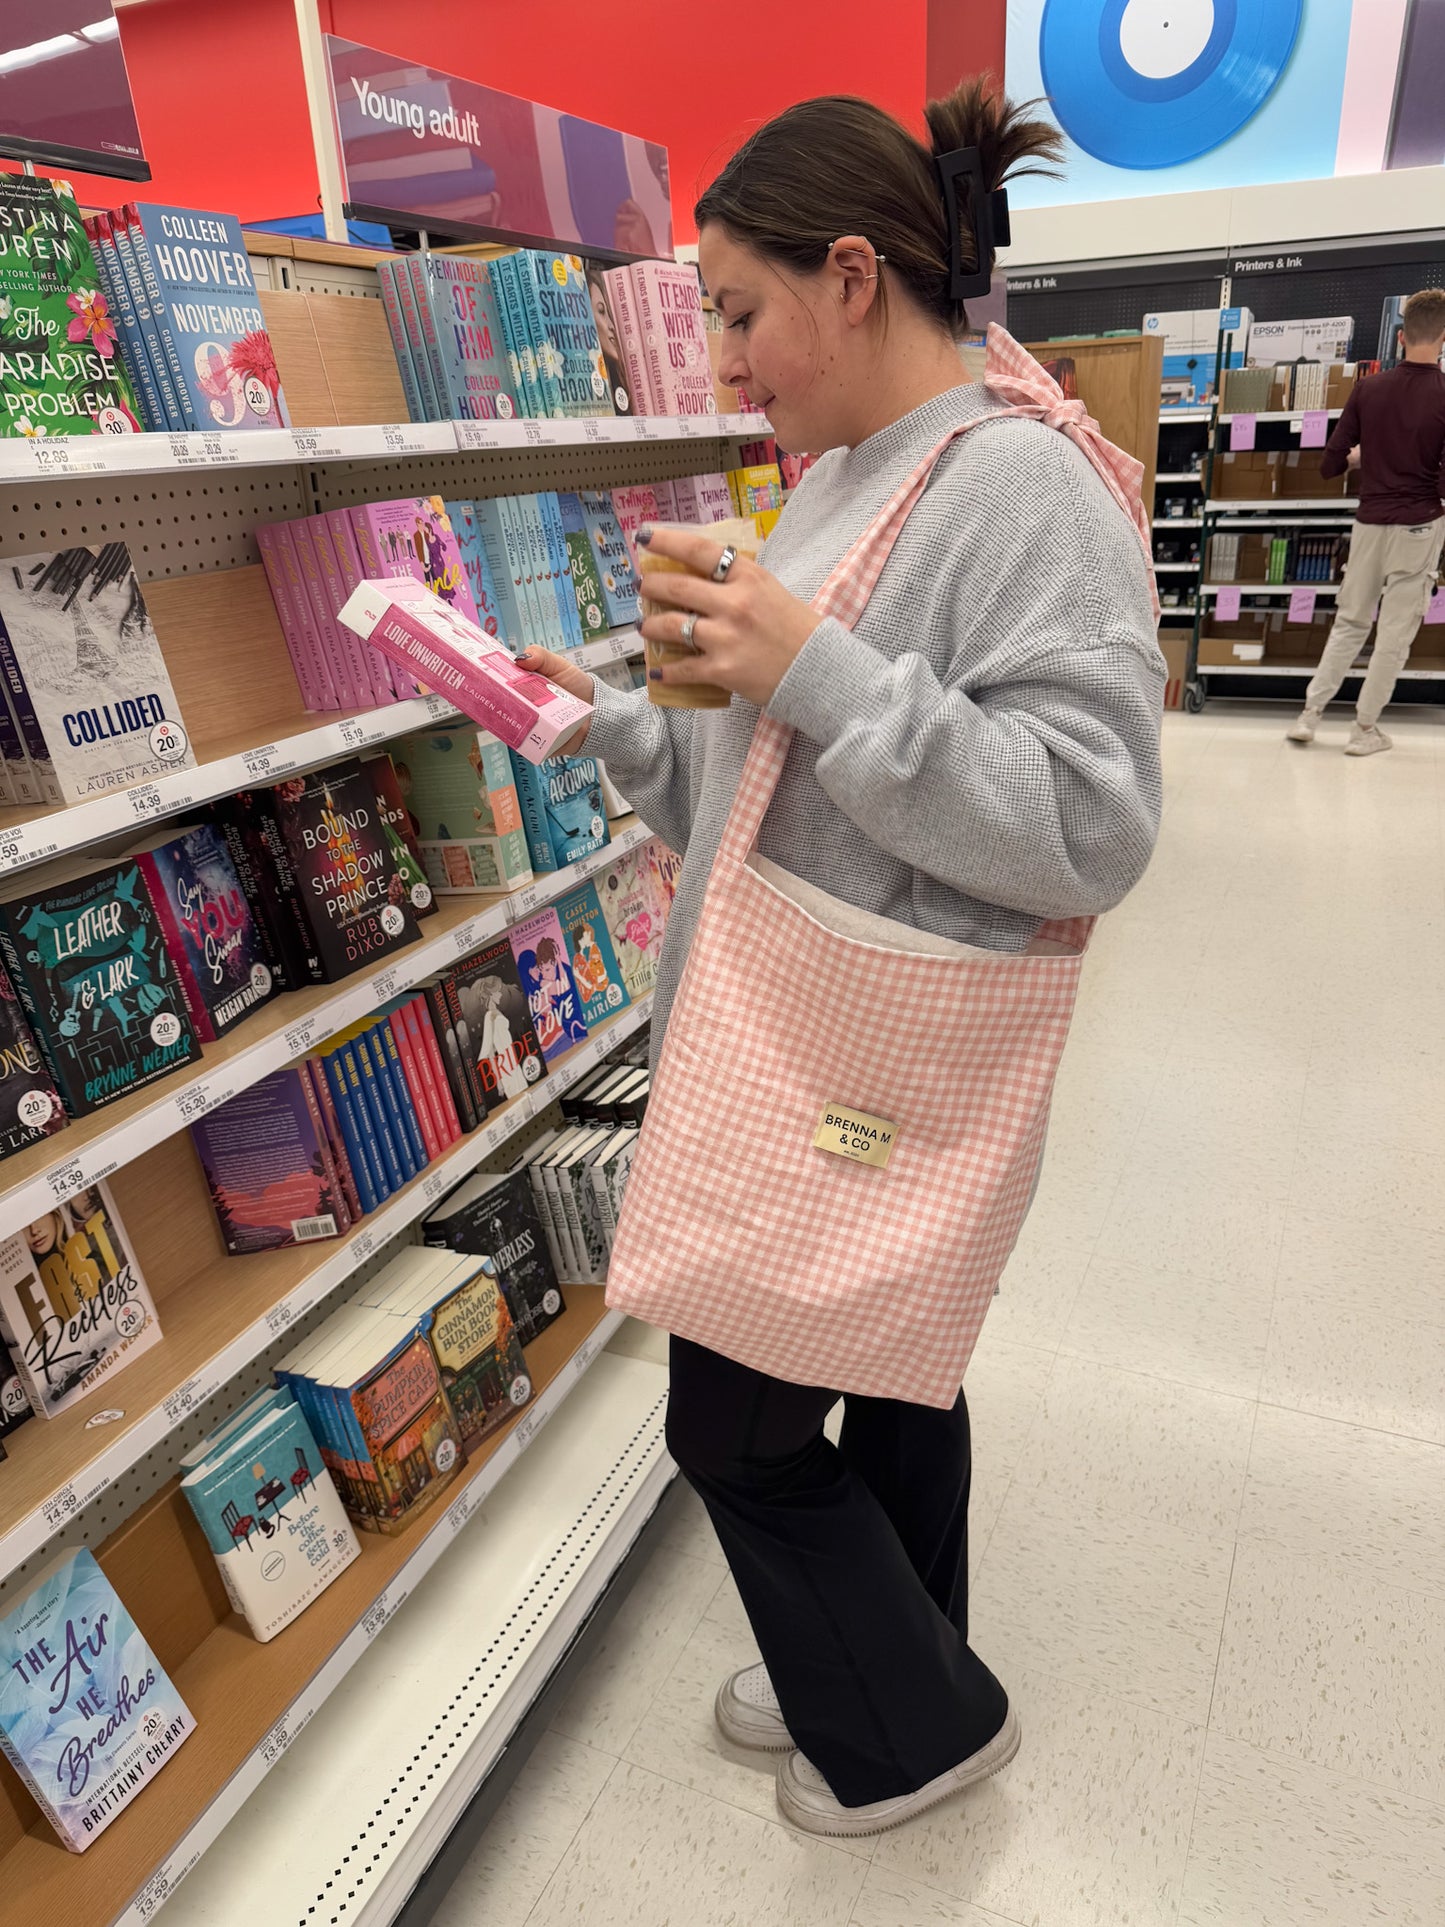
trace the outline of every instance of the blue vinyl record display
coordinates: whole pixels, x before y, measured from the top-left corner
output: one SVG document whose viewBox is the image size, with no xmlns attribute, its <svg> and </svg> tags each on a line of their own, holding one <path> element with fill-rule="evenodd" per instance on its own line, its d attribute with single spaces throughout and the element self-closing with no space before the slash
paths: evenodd
<svg viewBox="0 0 1445 1927">
<path fill-rule="evenodd" d="M 1085 152 L 1113 166 L 1133 170 L 1168 168 L 1209 152 L 1239 130 L 1262 107 L 1280 81 L 1299 37 L 1304 0 L 1046 0 L 1040 27 L 1039 53 L 1045 92 L 1060 126 Z"/>
</svg>

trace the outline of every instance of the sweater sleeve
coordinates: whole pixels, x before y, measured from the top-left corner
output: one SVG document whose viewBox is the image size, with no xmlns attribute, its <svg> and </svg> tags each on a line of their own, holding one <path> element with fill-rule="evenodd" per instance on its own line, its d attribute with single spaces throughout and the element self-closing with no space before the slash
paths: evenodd
<svg viewBox="0 0 1445 1927">
<path fill-rule="evenodd" d="M 605 763 L 609 776 L 645 821 L 676 853 L 685 854 L 691 826 L 693 727 L 695 711 L 663 709 L 648 702 L 645 690 L 620 691 L 594 677 L 592 699 L 594 708 L 585 748 Z"/>
<path fill-rule="evenodd" d="M 1350 451 L 1361 442 L 1358 384 L 1349 395 L 1339 421 L 1328 439 L 1320 470 L 1323 479 L 1331 479 L 1346 472 Z"/>
<path fill-rule="evenodd" d="M 990 520 L 988 542 L 943 571 L 923 620 L 949 627 L 952 661 L 967 657 L 969 675 L 937 674 L 923 654 L 907 652 L 890 661 L 834 619 L 821 623 L 783 677 L 768 708 L 817 744 L 816 778 L 837 806 L 876 844 L 918 870 L 969 896 L 1042 918 L 1102 912 L 1121 899 L 1144 872 L 1157 834 L 1161 788 L 1159 734 L 1163 679 L 1138 538 L 1079 454 L 1049 430 L 1054 447 L 1032 443 L 1029 490 L 1017 487 L 1017 448 L 1002 436 L 972 458 L 960 478 L 970 491 L 995 488 L 1003 512 Z"/>
</svg>

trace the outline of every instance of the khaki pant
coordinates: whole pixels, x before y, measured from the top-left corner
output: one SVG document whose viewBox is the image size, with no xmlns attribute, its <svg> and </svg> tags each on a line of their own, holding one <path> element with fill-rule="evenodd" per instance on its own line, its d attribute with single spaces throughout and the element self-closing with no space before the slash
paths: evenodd
<svg viewBox="0 0 1445 1927">
<path fill-rule="evenodd" d="M 1334 620 L 1318 669 L 1306 692 L 1306 709 L 1322 711 L 1338 691 L 1375 623 L 1376 631 L 1372 655 L 1357 704 L 1358 723 L 1367 728 L 1375 726 L 1407 660 L 1434 587 L 1445 534 L 1444 516 L 1426 524 L 1412 526 L 1353 523 L 1350 552 Z"/>
</svg>

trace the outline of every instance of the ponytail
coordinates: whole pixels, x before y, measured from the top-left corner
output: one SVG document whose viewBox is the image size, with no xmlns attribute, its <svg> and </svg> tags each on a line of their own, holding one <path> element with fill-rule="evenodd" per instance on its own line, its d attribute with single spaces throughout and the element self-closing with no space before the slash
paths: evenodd
<svg viewBox="0 0 1445 1927">
<path fill-rule="evenodd" d="M 698 228 L 715 221 L 737 242 L 799 274 L 818 272 L 837 238 L 854 233 L 865 236 L 887 264 L 880 292 L 897 281 L 925 312 L 955 335 L 968 325 L 960 288 L 984 286 L 1008 230 L 997 223 L 998 190 L 1019 174 L 1057 174 L 1064 147 L 1058 128 L 1004 97 L 988 74 L 965 80 L 954 92 L 924 109 L 931 145 L 926 146 L 882 108 L 851 96 L 820 97 L 788 108 L 752 135 L 698 200 L 694 212 Z"/>
</svg>

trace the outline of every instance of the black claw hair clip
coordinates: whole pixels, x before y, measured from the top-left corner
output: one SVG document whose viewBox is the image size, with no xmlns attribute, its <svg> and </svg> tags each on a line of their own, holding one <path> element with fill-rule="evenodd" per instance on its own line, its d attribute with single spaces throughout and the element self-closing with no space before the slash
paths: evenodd
<svg viewBox="0 0 1445 1927">
<path fill-rule="evenodd" d="M 935 158 L 935 164 L 945 202 L 949 238 L 950 297 L 957 302 L 988 294 L 992 282 L 991 260 L 997 248 L 1009 246 L 1011 235 L 1007 188 L 987 190 L 979 147 L 969 146 Z M 962 178 L 969 186 L 969 223 L 975 244 L 977 265 L 970 270 L 962 259 L 962 216 L 959 203 L 959 183 Z"/>
</svg>

